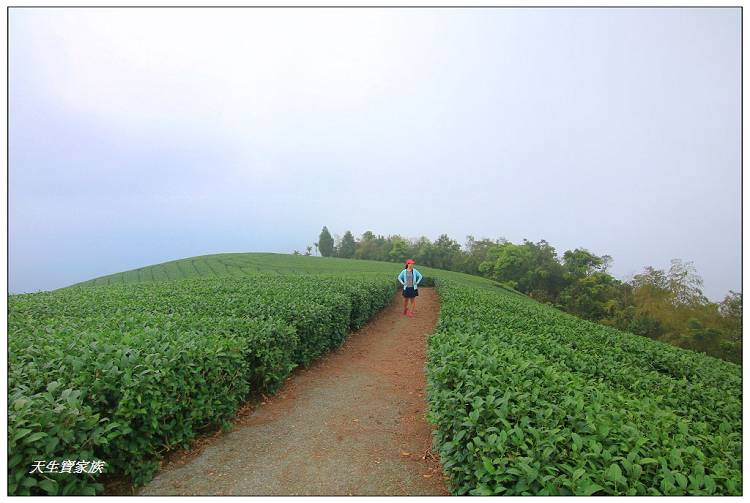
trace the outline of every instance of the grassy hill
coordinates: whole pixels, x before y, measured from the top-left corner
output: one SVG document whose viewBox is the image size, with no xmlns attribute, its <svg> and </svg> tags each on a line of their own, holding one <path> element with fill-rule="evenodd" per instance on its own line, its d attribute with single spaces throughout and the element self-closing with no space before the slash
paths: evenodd
<svg viewBox="0 0 750 503">
<path fill-rule="evenodd" d="M 82 286 L 139 283 L 201 277 L 205 278 L 228 277 L 240 277 L 258 273 L 297 274 L 308 274 L 374 272 L 387 273 L 398 269 L 398 264 L 370 261 L 359 261 L 326 257 L 313 257 L 271 253 L 226 253 L 191 257 L 148 266 L 104 276 L 79 283 L 72 286 Z"/>
<path fill-rule="evenodd" d="M 395 276 L 399 273 L 402 267 L 401 263 L 364 260 L 355 260 L 331 257 L 320 257 L 272 253 L 227 253 L 191 257 L 148 266 L 99 277 L 71 285 L 71 287 L 142 283 L 177 280 L 188 278 L 220 278 L 249 276 L 260 273 L 272 273 L 281 275 L 298 274 L 317 274 L 376 273 Z M 484 278 L 426 267 L 417 264 L 416 267 L 427 277 L 433 277 L 437 274 L 471 284 L 493 288 L 505 288 L 492 281 Z"/>
<path fill-rule="evenodd" d="M 190 422 L 229 416 L 248 390 L 272 391 L 295 365 L 303 365 L 341 343 L 346 335 L 387 304 L 397 290 L 398 263 L 261 253 L 242 253 L 192 257 L 97 278 L 52 292 L 16 295 L 9 297 L 9 434 L 12 455 L 8 471 L 34 456 L 50 459 L 64 447 L 73 453 L 100 444 L 95 453 L 146 480 L 152 473 L 147 469 L 163 444 L 181 443 L 195 435 Z M 441 299 L 440 317 L 429 343 L 427 360 L 429 419 L 436 426 L 435 445 L 454 494 L 738 495 L 742 493 L 742 371 L 738 365 L 593 323 L 546 306 L 484 278 L 418 266 L 428 283 L 434 281 Z M 115 437 L 105 442 L 97 417 L 113 419 Z M 187 386 L 195 395 L 189 408 L 172 395 Z M 8 478 L 16 493 L 29 479 L 21 471 Z M 61 419 L 71 423 L 75 437 L 54 429 Z M 149 372 L 157 369 L 167 380 L 155 381 Z M 205 397 L 222 397 L 220 410 Z M 107 376 L 92 387 L 89 375 Z M 52 495 L 61 489 L 41 481 Z M 209 369 L 214 373 L 209 381 L 200 373 Z M 233 361 L 226 354 L 246 355 Z M 228 374 L 244 376 L 227 380 Z"/>
</svg>

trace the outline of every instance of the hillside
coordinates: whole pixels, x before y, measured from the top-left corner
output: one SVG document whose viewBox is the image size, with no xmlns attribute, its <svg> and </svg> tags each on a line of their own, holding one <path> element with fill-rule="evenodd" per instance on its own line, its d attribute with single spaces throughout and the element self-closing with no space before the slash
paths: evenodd
<svg viewBox="0 0 750 503">
<path fill-rule="evenodd" d="M 541 495 L 588 494 L 655 495 L 742 494 L 742 371 L 738 365 L 586 321 L 507 292 L 471 287 L 448 280 L 437 281 L 442 307 L 435 333 L 429 340 L 428 365 L 430 419 L 438 428 L 437 445 L 455 494 L 530 494 Z"/>
<path fill-rule="evenodd" d="M 200 277 L 206 278 L 229 277 L 240 277 L 260 273 L 294 274 L 357 273 L 381 273 L 397 275 L 401 264 L 366 260 L 354 260 L 331 257 L 317 257 L 270 253 L 225 253 L 191 257 L 148 266 L 91 279 L 70 286 L 83 286 L 140 283 Z M 430 268 L 419 267 L 420 271 L 430 274 Z"/>
<path fill-rule="evenodd" d="M 741 494 L 742 375 L 740 366 L 573 317 L 482 278 L 418 266 L 427 282 L 435 282 L 442 306 L 433 336 L 427 340 L 428 418 L 436 427 L 435 445 L 453 494 Z M 93 390 L 83 377 L 114 365 L 157 367 L 185 385 L 200 377 L 182 374 L 180 365 L 164 368 L 165 355 L 200 354 L 201 368 L 216 368 L 216 379 L 193 388 L 198 397 L 223 395 L 221 418 L 232 412 L 248 389 L 273 391 L 295 365 L 304 365 L 341 344 L 348 330 L 357 329 L 393 298 L 400 264 L 368 261 L 273 254 L 221 254 L 178 260 L 94 279 L 55 291 L 9 297 L 10 404 L 18 404 L 9 420 L 9 434 L 43 443 L 48 432 L 25 427 L 35 415 L 52 414 L 55 397 L 43 398 L 53 380 L 83 392 L 73 406 L 87 409 L 80 422 L 99 413 L 151 429 L 157 444 L 143 443 L 143 431 L 126 429 L 100 448 L 101 457 L 118 461 L 142 482 L 153 475 L 153 464 L 134 469 L 137 459 L 153 460 L 163 439 L 179 443 L 195 435 L 189 421 L 212 417 L 214 407 L 206 406 L 201 415 L 173 404 L 169 388 L 131 378 L 124 382 L 108 373 L 108 399 L 89 403 L 84 398 Z M 131 401 L 141 385 L 155 398 L 153 410 Z M 219 357 L 228 350 L 255 353 L 250 360 L 229 362 Z M 222 395 L 223 376 L 240 371 L 247 381 L 241 387 L 236 380 Z M 148 419 L 163 414 L 182 419 L 165 430 Z M 81 440 L 98 433 L 94 425 L 81 423 Z M 129 389 L 127 407 L 116 398 Z M 137 355 L 122 356 L 135 347 Z"/>
<path fill-rule="evenodd" d="M 375 273 L 396 276 L 402 267 L 400 263 L 368 260 L 356 260 L 332 257 L 320 257 L 272 253 L 227 253 L 198 256 L 165 262 L 90 279 L 64 288 L 121 284 L 146 283 L 194 278 L 215 278 L 242 277 L 259 273 L 294 274 L 312 274 Z M 417 264 L 417 268 L 427 277 L 432 278 L 437 274 L 475 285 L 510 290 L 488 279 L 466 274 L 431 268 Z"/>
</svg>

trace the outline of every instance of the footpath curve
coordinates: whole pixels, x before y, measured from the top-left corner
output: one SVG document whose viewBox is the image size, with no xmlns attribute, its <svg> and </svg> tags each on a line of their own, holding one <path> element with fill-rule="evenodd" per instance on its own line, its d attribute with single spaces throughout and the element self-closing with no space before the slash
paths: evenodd
<svg viewBox="0 0 750 503">
<path fill-rule="evenodd" d="M 205 439 L 192 451 L 182 453 L 163 465 L 155 479 L 137 491 L 137 495 L 449 495 L 437 455 L 431 452 L 431 427 L 426 420 L 426 387 L 425 370 L 427 337 L 432 333 L 439 313 L 439 300 L 433 289 L 419 288 L 414 319 L 403 316 L 400 292 L 392 303 L 346 340 L 342 347 L 316 361 L 307 369 L 297 369 L 284 384 L 281 390 L 253 408 L 246 408 L 238 414 L 232 431 Z"/>
</svg>

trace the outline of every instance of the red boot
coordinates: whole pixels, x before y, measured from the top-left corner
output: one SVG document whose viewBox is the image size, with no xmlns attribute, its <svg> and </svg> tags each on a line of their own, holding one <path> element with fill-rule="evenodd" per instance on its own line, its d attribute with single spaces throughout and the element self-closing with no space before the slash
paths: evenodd
<svg viewBox="0 0 750 503">
<path fill-rule="evenodd" d="M 414 316 L 414 312 L 413 310 L 409 312 L 408 316 L 411 318 L 415 317 Z"/>
</svg>

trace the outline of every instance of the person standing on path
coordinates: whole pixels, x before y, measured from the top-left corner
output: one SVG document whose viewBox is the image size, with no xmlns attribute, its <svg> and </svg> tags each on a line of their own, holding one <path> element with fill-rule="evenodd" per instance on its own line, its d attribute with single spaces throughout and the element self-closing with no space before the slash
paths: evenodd
<svg viewBox="0 0 750 503">
<path fill-rule="evenodd" d="M 421 273 L 413 267 L 414 262 L 411 258 L 406 261 L 405 269 L 401 271 L 398 277 L 399 282 L 403 285 L 403 289 L 402 293 L 404 300 L 403 314 L 413 318 L 416 298 L 418 295 L 418 283 L 421 281 L 422 277 Z M 408 312 L 407 305 L 411 299 L 411 310 Z"/>
</svg>

